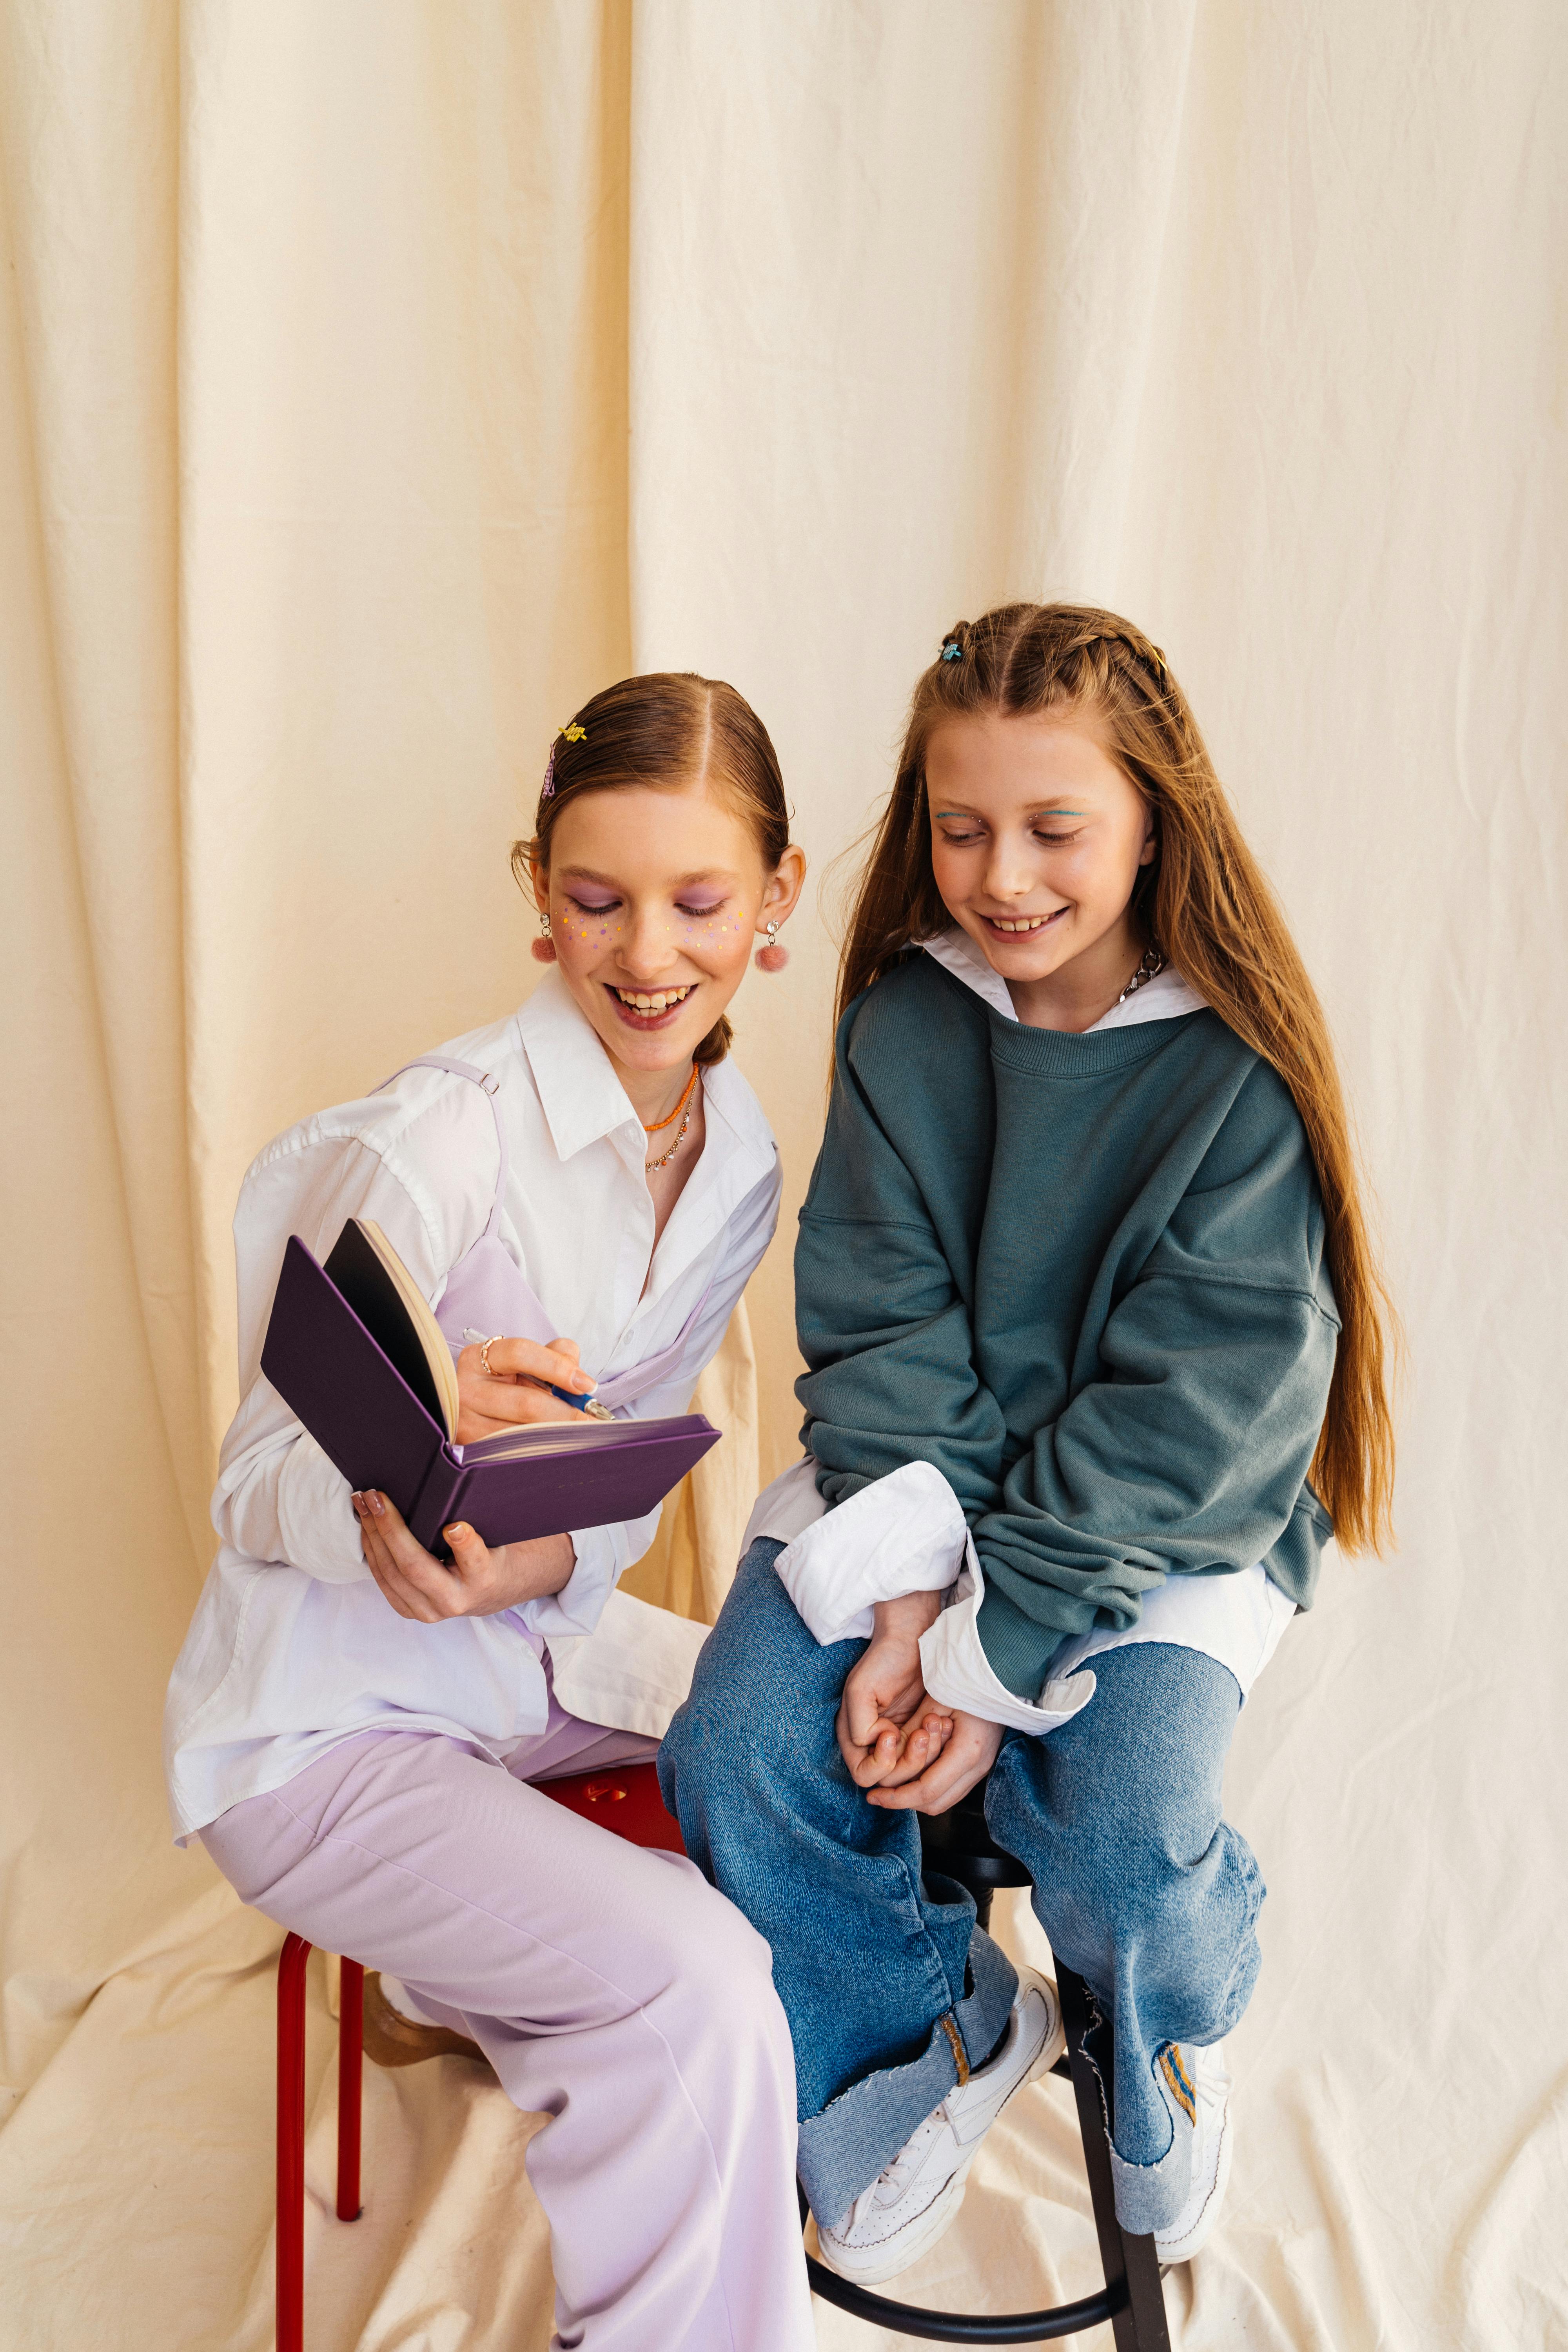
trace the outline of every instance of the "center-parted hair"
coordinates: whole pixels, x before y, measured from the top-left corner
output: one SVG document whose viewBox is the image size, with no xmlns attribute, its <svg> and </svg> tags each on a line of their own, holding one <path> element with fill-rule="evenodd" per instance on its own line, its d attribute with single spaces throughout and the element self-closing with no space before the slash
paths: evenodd
<svg viewBox="0 0 1568 2352">
<path fill-rule="evenodd" d="M 531 892 L 531 864 L 535 857 L 548 869 L 552 835 L 564 807 L 589 793 L 646 787 L 677 790 L 705 782 L 751 825 L 767 873 L 775 872 L 790 842 L 790 815 L 776 753 L 762 719 L 731 685 L 689 673 L 654 673 L 623 679 L 595 695 L 556 735 L 537 809 L 534 835 L 511 845 L 511 868 L 526 896 Z M 722 1016 L 695 1051 L 697 1064 L 710 1066 L 722 1059 L 732 1039 L 731 1024 Z"/>
<path fill-rule="evenodd" d="M 838 1012 L 904 957 L 910 942 L 932 937 L 952 922 L 935 884 L 925 768 L 926 745 L 938 727 L 969 718 L 1081 714 L 1096 725 L 1106 748 L 1152 811 L 1157 845 L 1153 864 L 1142 869 L 1131 904 L 1134 923 L 1237 1035 L 1276 1070 L 1289 1089 L 1308 1136 L 1324 1209 L 1328 1261 L 1342 1326 L 1332 1385 L 1310 1475 L 1345 1549 L 1381 1546 L 1389 1533 L 1394 1444 L 1386 1386 L 1397 1331 L 1367 1226 L 1344 1098 L 1325 1016 L 1276 898 L 1247 846 L 1188 703 L 1158 646 L 1121 617 L 1096 607 L 1012 603 L 952 627 L 916 686 L 896 778 L 861 881 L 841 961 Z"/>
</svg>

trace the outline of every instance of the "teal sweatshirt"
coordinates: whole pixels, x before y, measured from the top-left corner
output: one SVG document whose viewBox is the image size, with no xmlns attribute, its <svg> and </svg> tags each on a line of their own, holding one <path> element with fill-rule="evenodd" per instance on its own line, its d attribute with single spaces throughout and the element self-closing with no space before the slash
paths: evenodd
<svg viewBox="0 0 1568 2352">
<path fill-rule="evenodd" d="M 1281 1079 L 1210 1011 L 1081 1035 L 1012 1024 L 921 952 L 855 1000 L 840 1021 L 827 1129 L 802 1215 L 795 1269 L 805 1441 L 830 1506 L 916 1458 L 942 1470 L 964 1509 L 987 1582 L 979 1631 L 992 1668 L 1016 1696 L 1036 1699 L 1048 1656 L 1066 1633 L 1136 1622 L 1143 1595 L 1170 1575 L 1237 1572 L 1260 1560 L 1284 1594 L 1309 1606 L 1330 1521 L 1305 1478 L 1325 1409 L 1340 1327 L 1324 1258 L 1321 1203 L 1302 1123 Z"/>
</svg>

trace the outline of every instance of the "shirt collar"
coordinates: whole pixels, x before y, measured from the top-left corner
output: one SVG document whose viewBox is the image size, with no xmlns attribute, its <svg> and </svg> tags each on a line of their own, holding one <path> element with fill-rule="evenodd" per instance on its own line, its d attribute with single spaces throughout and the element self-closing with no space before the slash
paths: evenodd
<svg viewBox="0 0 1568 2352">
<path fill-rule="evenodd" d="M 917 944 L 1006 1021 L 1018 1021 L 1007 987 L 962 927 L 958 926 Z M 1104 1014 L 1087 1034 L 1176 1017 L 1206 1008 L 1206 1001 L 1169 964 L 1156 977 Z"/>
<path fill-rule="evenodd" d="M 647 1148 L 641 1123 L 598 1036 L 556 971 L 544 977 L 516 1015 L 517 1028 L 552 1142 L 563 1162 L 595 1141 L 624 1130 L 639 1160 Z M 713 1153 L 710 1165 L 733 1154 L 743 1163 L 755 1163 L 749 1182 L 772 1167 L 776 1150 L 773 1132 L 749 1084 L 728 1059 L 704 1072 L 704 1096 L 710 1132 L 702 1159 L 709 1160 L 717 1128 L 723 1129 L 730 1150 Z"/>
<path fill-rule="evenodd" d="M 558 1155 L 565 1161 L 590 1144 L 626 1128 L 641 1135 L 641 1124 L 598 1037 L 558 973 L 552 971 L 542 981 L 516 1015 L 518 1031 L 542 1111 Z"/>
</svg>

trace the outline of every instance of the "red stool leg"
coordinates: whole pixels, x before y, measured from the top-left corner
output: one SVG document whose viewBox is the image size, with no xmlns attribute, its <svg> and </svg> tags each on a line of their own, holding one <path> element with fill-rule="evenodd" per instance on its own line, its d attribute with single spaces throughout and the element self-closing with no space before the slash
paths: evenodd
<svg viewBox="0 0 1568 2352">
<path fill-rule="evenodd" d="M 363 1967 L 344 1957 L 341 1964 L 337 2192 L 337 2219 L 350 2222 L 358 2219 L 362 2210 L 361 2189 Z"/>
<path fill-rule="evenodd" d="M 276 2258 L 277 2352 L 303 2352 L 303 2218 L 304 2183 L 306 1965 L 312 1946 L 300 1936 L 288 1935 L 279 1960 L 277 2001 Z"/>
</svg>

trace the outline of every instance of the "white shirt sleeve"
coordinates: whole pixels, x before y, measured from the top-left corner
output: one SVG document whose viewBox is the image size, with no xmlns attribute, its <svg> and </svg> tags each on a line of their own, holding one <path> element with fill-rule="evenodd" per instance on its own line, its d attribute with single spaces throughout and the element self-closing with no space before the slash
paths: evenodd
<svg viewBox="0 0 1568 2352">
<path fill-rule="evenodd" d="M 327 1582 L 344 1583 L 369 1579 L 349 1486 L 262 1373 L 259 1360 L 287 1239 L 294 1233 L 323 1261 L 350 1216 L 370 1217 L 380 1224 L 427 1297 L 437 1296 L 463 1242 L 462 1223 L 475 1215 L 474 1202 L 455 1202 L 454 1231 L 439 1232 L 376 1150 L 360 1138 L 313 1130 L 310 1123 L 258 1160 L 245 1181 L 235 1221 L 242 1397 L 222 1449 L 211 1515 L 219 1537 L 257 1560 L 285 1562 Z"/>
<path fill-rule="evenodd" d="M 870 1637 L 875 1604 L 921 1591 L 943 1591 L 952 1583 L 963 1562 L 968 1530 L 963 1515 L 948 1480 L 932 1465 L 918 1460 L 870 1484 L 797 1534 L 775 1560 L 775 1568 L 801 1617 L 820 1643 Z"/>
<path fill-rule="evenodd" d="M 1002 1684 L 986 1658 L 978 1631 L 977 1619 L 984 1595 L 984 1577 L 972 1540 L 966 1537 L 961 1570 L 939 1617 L 920 1641 L 925 1690 L 940 1705 L 1037 1736 L 1054 1730 L 1076 1715 L 1092 1697 L 1097 1685 L 1092 1672 L 1081 1671 L 1046 1682 L 1034 1705 L 1016 1696 Z"/>
<path fill-rule="evenodd" d="M 674 1416 L 686 1412 L 699 1375 L 719 1347 L 734 1307 L 775 1230 L 782 1180 L 776 1160 L 769 1177 L 740 1202 L 725 1226 L 721 1256 L 704 1307 L 666 1378 L 626 1408 L 631 1418 Z M 570 1579 L 558 1593 L 520 1605 L 515 1613 L 521 1623 L 550 1639 L 591 1633 L 621 1575 L 648 1549 L 657 1532 L 660 1515 L 657 1509 L 635 1522 L 571 1531 L 577 1563 Z"/>
<path fill-rule="evenodd" d="M 1025 1731 L 1042 1734 L 1069 1719 L 1094 1694 L 1093 1674 L 1081 1673 L 1047 1684 L 1035 1705 L 1015 1697 L 999 1680 L 985 1655 L 976 1623 L 985 1585 L 958 1498 L 942 1474 L 925 1462 L 913 1462 L 871 1484 L 795 1534 L 775 1560 L 775 1569 L 805 1622 L 821 1644 L 871 1636 L 875 1604 L 919 1591 L 943 1591 L 946 1603 L 920 1643 L 926 1690 L 939 1704 Z M 772 1492 L 780 1496 L 782 1520 L 794 1498 L 782 1480 Z"/>
</svg>

